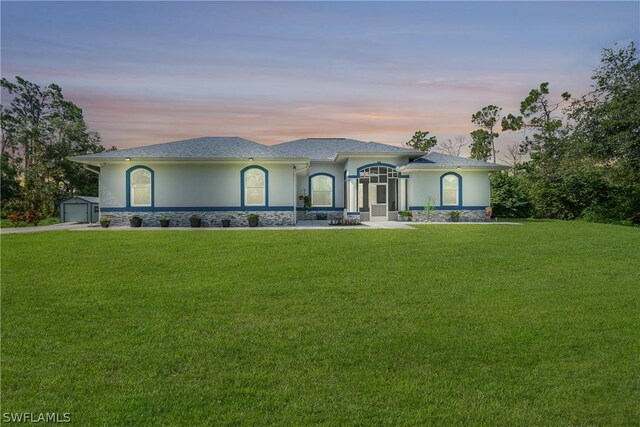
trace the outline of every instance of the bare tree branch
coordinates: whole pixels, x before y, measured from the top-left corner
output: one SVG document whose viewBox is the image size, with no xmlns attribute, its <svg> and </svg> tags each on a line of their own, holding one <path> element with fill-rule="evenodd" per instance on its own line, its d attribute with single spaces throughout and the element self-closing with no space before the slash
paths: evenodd
<svg viewBox="0 0 640 427">
<path fill-rule="evenodd" d="M 453 156 L 459 157 L 461 152 L 462 148 L 468 145 L 467 137 L 461 134 L 460 136 L 456 136 L 453 140 L 450 138 L 443 142 L 438 145 L 438 150 L 443 153 Z"/>
</svg>

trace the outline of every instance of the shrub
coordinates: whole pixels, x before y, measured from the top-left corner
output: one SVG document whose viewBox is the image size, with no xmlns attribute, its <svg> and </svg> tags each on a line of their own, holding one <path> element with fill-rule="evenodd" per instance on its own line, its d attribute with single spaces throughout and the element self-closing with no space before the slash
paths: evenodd
<svg viewBox="0 0 640 427">
<path fill-rule="evenodd" d="M 523 178 L 516 175 L 510 175 L 506 172 L 492 173 L 490 178 L 491 184 L 491 199 L 494 217 L 509 218 L 526 218 L 532 216 L 532 204 Z"/>
</svg>

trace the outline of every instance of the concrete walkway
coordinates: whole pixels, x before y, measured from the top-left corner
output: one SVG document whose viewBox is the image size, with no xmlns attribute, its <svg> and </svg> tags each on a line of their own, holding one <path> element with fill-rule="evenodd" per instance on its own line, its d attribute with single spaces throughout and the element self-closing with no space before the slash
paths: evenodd
<svg viewBox="0 0 640 427">
<path fill-rule="evenodd" d="M 86 231 L 90 230 L 97 231 L 134 231 L 139 230 L 146 231 L 165 230 L 193 232 L 202 231 L 241 231 L 245 230 L 249 231 L 256 230 L 335 230 L 356 229 L 360 230 L 373 229 L 403 229 L 410 230 L 414 228 L 408 223 L 392 221 L 380 222 L 363 222 L 359 225 L 349 226 L 330 226 L 328 220 L 299 220 L 296 226 L 281 226 L 265 227 L 261 226 L 253 228 L 249 227 L 231 227 L 227 228 L 219 227 L 203 227 L 199 228 L 181 227 L 171 227 L 167 228 L 155 227 L 146 227 L 134 228 L 127 226 L 112 226 L 108 228 L 94 227 L 80 227 L 73 230 L 78 231 Z"/>
<path fill-rule="evenodd" d="M 52 225 L 44 226 L 18 227 L 8 228 L 0 228 L 0 234 L 17 234 L 39 232 L 54 231 L 69 230 L 88 229 L 92 229 L 99 228 L 99 224 L 75 223 L 61 223 Z"/>
<path fill-rule="evenodd" d="M 415 229 L 409 225 L 412 224 L 408 222 L 390 221 L 364 221 L 361 223 L 369 228 L 376 229 Z"/>
</svg>

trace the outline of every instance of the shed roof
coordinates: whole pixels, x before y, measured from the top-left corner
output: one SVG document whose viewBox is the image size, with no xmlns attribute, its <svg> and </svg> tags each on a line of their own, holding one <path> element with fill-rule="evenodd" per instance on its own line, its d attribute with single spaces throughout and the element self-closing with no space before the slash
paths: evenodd
<svg viewBox="0 0 640 427">
<path fill-rule="evenodd" d="M 70 198 L 65 200 L 59 203 L 64 203 L 75 199 L 79 199 L 88 202 L 88 203 L 97 204 L 99 203 L 99 197 L 89 196 L 74 196 Z"/>
</svg>

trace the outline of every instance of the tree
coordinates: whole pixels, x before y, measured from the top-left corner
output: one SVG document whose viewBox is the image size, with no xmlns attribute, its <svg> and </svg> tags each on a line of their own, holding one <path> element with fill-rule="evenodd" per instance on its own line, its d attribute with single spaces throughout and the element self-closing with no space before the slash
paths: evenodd
<svg viewBox="0 0 640 427">
<path fill-rule="evenodd" d="M 450 138 L 440 144 L 437 148 L 442 152 L 449 155 L 459 157 L 462 149 L 463 148 L 468 145 L 467 141 L 466 136 L 462 135 L 460 136 L 456 136 L 453 140 Z"/>
<path fill-rule="evenodd" d="M 517 165 L 521 162 L 522 154 L 517 144 L 514 143 L 507 146 L 507 153 L 504 157 L 505 161 L 515 169 Z"/>
<path fill-rule="evenodd" d="M 488 105 L 472 115 L 471 121 L 482 129 L 484 132 L 482 137 L 483 143 L 489 145 L 492 154 L 493 164 L 497 161 L 496 156 L 495 139 L 500 135 L 496 132 L 494 132 L 494 128 L 500 118 L 501 108 L 494 105 Z"/>
<path fill-rule="evenodd" d="M 0 122 L 2 133 L 2 152 L 8 156 L 7 162 L 18 169 L 22 183 L 20 203 L 13 204 L 33 217 L 53 215 L 57 208 L 57 201 L 73 194 L 80 188 L 92 194 L 97 194 L 97 177 L 80 166 L 66 159 L 70 156 L 104 151 L 98 134 L 88 129 L 84 120 L 82 110 L 72 102 L 65 99 L 59 86 L 52 84 L 44 88 L 17 76 L 16 81 L 12 82 L 4 78 L 0 80 L 1 87 L 9 95 L 10 105 L 2 107 Z"/>
<path fill-rule="evenodd" d="M 592 91 L 574 102 L 569 111 L 569 116 L 574 122 L 572 141 L 576 154 L 591 159 L 592 167 L 601 171 L 604 179 L 609 185 L 606 201 L 601 202 L 599 206 L 590 208 L 588 212 L 602 219 L 640 223 L 640 58 L 634 42 L 624 47 L 617 46 L 603 50 L 600 66 L 594 70 Z"/>
<path fill-rule="evenodd" d="M 19 171 L 17 165 L 12 162 L 9 153 L 3 152 L 0 153 L 1 163 L 1 194 L 0 199 L 3 204 L 10 200 L 20 196 L 21 192 L 19 177 Z"/>
<path fill-rule="evenodd" d="M 482 129 L 478 129 L 472 132 L 471 131 L 472 144 L 471 142 L 470 158 L 485 161 L 487 161 L 491 155 L 491 139 L 488 131 Z"/>
<path fill-rule="evenodd" d="M 520 110 L 521 116 L 507 115 L 501 122 L 502 130 L 518 131 L 524 129 L 533 131 L 532 137 L 526 136 L 520 146 L 522 153 L 540 153 L 545 152 L 552 156 L 558 155 L 559 143 L 564 135 L 563 118 L 553 113 L 564 103 L 570 99 L 571 95 L 567 92 L 561 93 L 561 101 L 553 102 L 549 99 L 549 82 L 540 83 L 539 89 L 532 89 L 529 94 L 521 103 Z"/>
<path fill-rule="evenodd" d="M 429 131 L 416 131 L 411 139 L 406 143 L 407 147 L 423 152 L 427 153 L 437 144 L 437 140 L 436 136 L 429 136 Z"/>
</svg>

